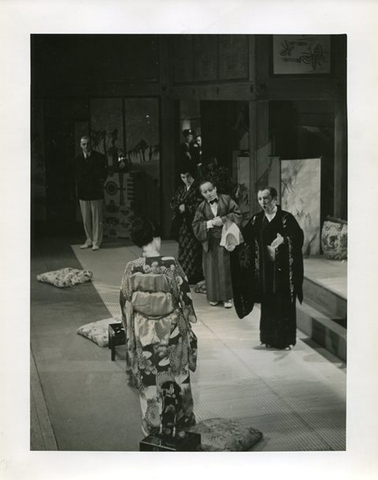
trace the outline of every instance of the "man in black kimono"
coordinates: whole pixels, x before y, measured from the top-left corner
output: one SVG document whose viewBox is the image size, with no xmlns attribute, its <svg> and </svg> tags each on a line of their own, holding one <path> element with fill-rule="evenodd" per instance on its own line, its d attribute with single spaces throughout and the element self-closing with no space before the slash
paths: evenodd
<svg viewBox="0 0 378 480">
<path fill-rule="evenodd" d="M 303 281 L 303 257 L 302 253 L 303 239 L 303 232 L 292 214 L 281 209 L 277 202 L 277 190 L 272 187 L 264 187 L 258 191 L 258 201 L 262 211 L 252 217 L 242 231 L 245 243 L 236 248 L 231 255 L 231 266 L 235 309 L 240 319 L 251 312 L 255 303 L 261 303 L 260 334 L 260 341 L 268 347 L 272 347 L 280 349 L 289 349 L 296 344 L 296 297 L 301 303 L 303 299 L 302 287 Z"/>
<path fill-rule="evenodd" d="M 104 197 L 103 186 L 107 176 L 107 162 L 105 156 L 99 152 L 91 149 L 91 144 L 89 136 L 82 136 L 80 143 L 82 153 L 75 158 L 77 190 L 83 221 L 84 229 L 86 236 L 85 242 L 80 248 L 88 248 L 92 247 L 93 252 L 100 249 L 103 236 L 103 201 Z"/>
</svg>

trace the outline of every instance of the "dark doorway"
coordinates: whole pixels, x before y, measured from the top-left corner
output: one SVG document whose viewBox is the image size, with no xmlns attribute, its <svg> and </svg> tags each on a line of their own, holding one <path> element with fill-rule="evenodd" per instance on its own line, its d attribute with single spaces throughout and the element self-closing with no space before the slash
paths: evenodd
<svg viewBox="0 0 378 480">
<path fill-rule="evenodd" d="M 75 203 L 74 152 L 74 144 L 72 122 L 70 119 L 58 118 L 49 118 L 45 125 L 46 137 L 46 205 L 47 221 L 50 229 L 56 232 L 74 231 L 75 227 L 76 208 Z"/>
<path fill-rule="evenodd" d="M 201 126 L 203 142 L 203 152 L 204 158 L 209 159 L 215 157 L 222 166 L 232 169 L 233 151 L 240 150 L 243 136 L 248 135 L 248 102 L 230 101 L 201 101 Z"/>
</svg>

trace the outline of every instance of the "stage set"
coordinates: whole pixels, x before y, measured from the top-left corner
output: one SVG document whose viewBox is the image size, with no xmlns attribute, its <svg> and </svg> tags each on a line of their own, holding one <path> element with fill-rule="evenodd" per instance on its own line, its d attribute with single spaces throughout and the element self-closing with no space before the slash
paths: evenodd
<svg viewBox="0 0 378 480">
<path fill-rule="evenodd" d="M 252 451 L 296 451 L 345 450 L 346 428 L 346 378 L 345 345 L 346 335 L 345 320 L 347 262 L 338 262 L 316 257 L 305 259 L 305 302 L 298 309 L 298 338 L 296 346 L 290 351 L 279 351 L 259 346 L 259 306 L 244 320 L 239 320 L 234 311 L 208 305 L 204 294 L 192 293 L 198 321 L 193 327 L 199 341 L 198 368 L 191 378 L 195 413 L 198 421 L 214 418 L 232 419 L 262 432 L 264 437 L 253 447 Z M 105 325 L 120 319 L 119 286 L 125 264 L 139 255 L 139 249 L 126 240 L 107 241 L 100 251 L 81 250 L 79 241 L 70 245 L 66 238 L 40 240 L 32 251 L 32 328 L 31 332 L 32 424 L 31 448 L 37 450 L 137 451 L 143 437 L 140 427 L 140 410 L 138 392 L 127 385 L 125 370 L 125 346 L 117 346 L 113 362 L 109 348 L 99 346 L 76 333 L 81 326 L 103 320 Z M 46 271 L 65 267 L 89 270 L 94 274 L 91 282 L 64 289 L 38 282 L 35 276 Z M 177 253 L 177 244 L 172 241 L 164 241 L 162 254 L 171 255 Z"/>
<path fill-rule="evenodd" d="M 245 219 L 259 211 L 256 195 L 261 187 L 275 187 L 281 207 L 293 214 L 304 232 L 305 279 L 303 304 L 297 306 L 298 341 L 290 352 L 259 346 L 259 305 L 245 318 L 239 320 L 233 308 L 210 307 L 204 294 L 191 292 L 199 321 L 193 327 L 199 341 L 198 368 L 191 378 L 195 413 L 198 423 L 213 418 L 230 419 L 263 433 L 250 449 L 255 451 L 346 450 L 347 274 L 347 180 L 346 35 L 56 35 L 31 35 L 31 153 L 32 252 L 31 271 L 31 414 L 32 450 L 138 451 L 142 438 L 138 392 L 126 384 L 125 346 L 120 344 L 112 351 L 85 338 L 90 322 L 104 329 L 104 346 L 108 340 L 108 324 L 120 321 L 119 288 L 126 263 L 140 255 L 129 239 L 132 218 L 142 215 L 161 223 L 164 255 L 177 255 L 177 245 L 172 239 L 172 199 L 181 183 L 180 171 L 185 131 L 191 129 L 197 150 L 196 175 L 211 171 L 220 192 L 229 194 L 237 201 Z M 75 184 L 75 171 L 83 134 L 89 136 L 93 148 L 106 158 L 107 174 L 104 185 L 104 241 L 99 251 L 79 249 L 85 239 Z M 64 268 L 86 270 L 91 281 L 69 288 L 58 288 L 37 281 L 37 275 Z"/>
</svg>

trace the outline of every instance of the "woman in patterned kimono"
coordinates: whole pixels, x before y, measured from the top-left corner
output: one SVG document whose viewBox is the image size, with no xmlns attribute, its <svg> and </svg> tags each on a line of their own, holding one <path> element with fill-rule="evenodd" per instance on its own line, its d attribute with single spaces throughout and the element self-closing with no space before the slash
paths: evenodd
<svg viewBox="0 0 378 480">
<path fill-rule="evenodd" d="M 180 170 L 180 175 L 183 185 L 178 188 L 171 202 L 171 207 L 173 211 L 173 217 L 172 221 L 174 233 L 178 241 L 178 260 L 188 278 L 189 284 L 193 285 L 203 280 L 202 257 L 202 248 L 201 244 L 196 238 L 193 233 L 192 224 L 195 212 L 202 199 L 197 183 L 194 178 L 194 167 L 188 163 L 182 163 Z"/>
<path fill-rule="evenodd" d="M 251 312 L 255 303 L 261 303 L 260 332 L 260 338 L 261 344 L 278 349 L 289 349 L 296 344 L 296 297 L 302 303 L 303 263 L 302 247 L 303 243 L 303 232 L 292 214 L 281 209 L 277 202 L 277 190 L 272 187 L 264 187 L 258 191 L 258 201 L 262 209 L 260 213 L 254 215 L 244 228 L 242 232 L 245 242 L 234 250 L 231 255 L 232 278 L 235 308 L 240 319 Z"/>
<path fill-rule="evenodd" d="M 195 424 L 195 420 L 190 382 L 190 371 L 196 371 L 197 341 L 190 324 L 197 321 L 193 307 L 188 282 L 180 264 L 172 257 L 162 257 L 160 253 L 161 240 L 157 226 L 151 221 L 139 218 L 133 221 L 131 237 L 136 246 L 142 247 L 142 256 L 127 263 L 121 284 L 120 301 L 122 316 L 126 334 L 127 368 L 131 383 L 138 388 L 142 413 L 142 430 L 144 434 L 158 433 L 162 423 L 162 403 L 163 397 L 162 384 L 173 381 L 179 394 L 178 410 L 175 416 L 177 420 L 176 429 L 185 430 Z"/>
<path fill-rule="evenodd" d="M 197 239 L 202 242 L 203 250 L 203 266 L 206 284 L 207 294 L 207 298 L 211 306 L 216 306 L 221 301 L 225 308 L 232 308 L 232 302 L 233 294 L 231 281 L 230 264 L 230 253 L 222 246 L 220 246 L 222 229 L 223 225 L 228 221 L 234 222 L 239 227 L 242 217 L 239 207 L 228 195 L 217 193 L 217 189 L 212 180 L 203 179 L 200 184 L 200 190 L 204 199 L 198 207 L 192 224 L 194 233 Z"/>
</svg>

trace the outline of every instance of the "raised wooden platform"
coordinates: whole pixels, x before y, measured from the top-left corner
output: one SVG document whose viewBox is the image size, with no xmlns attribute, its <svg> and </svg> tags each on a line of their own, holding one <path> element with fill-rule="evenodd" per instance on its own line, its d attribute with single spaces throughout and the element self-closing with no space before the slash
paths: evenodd
<svg viewBox="0 0 378 480">
<path fill-rule="evenodd" d="M 297 318 L 298 328 L 306 334 L 313 340 L 346 362 L 347 338 L 347 262 L 333 261 L 320 256 L 306 258 L 304 268 L 305 273 L 304 286 L 304 303 L 297 308 Z"/>
</svg>

